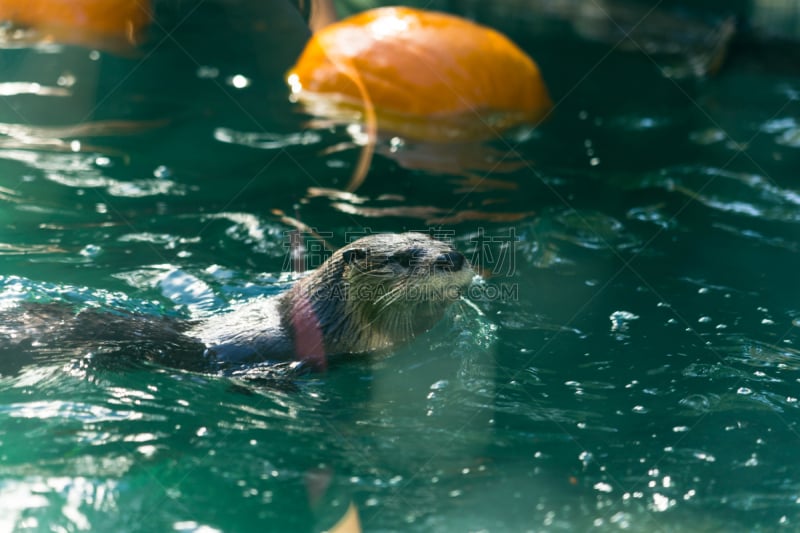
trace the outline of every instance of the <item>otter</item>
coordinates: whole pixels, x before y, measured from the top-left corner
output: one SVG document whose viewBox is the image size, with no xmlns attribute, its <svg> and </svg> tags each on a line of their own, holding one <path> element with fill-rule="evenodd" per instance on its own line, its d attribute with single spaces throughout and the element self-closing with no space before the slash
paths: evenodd
<svg viewBox="0 0 800 533">
<path fill-rule="evenodd" d="M 231 311 L 194 322 L 143 315 L 85 310 L 76 315 L 62 306 L 57 312 L 50 304 L 24 304 L 11 323 L 4 319 L 0 328 L 0 350 L 8 345 L 32 347 L 75 345 L 84 350 L 88 341 L 109 341 L 116 348 L 123 344 L 126 352 L 163 364 L 207 372 L 227 373 L 252 365 L 288 363 L 313 370 L 326 370 L 330 358 L 336 356 L 383 352 L 399 347 L 429 329 L 441 319 L 447 307 L 457 300 L 475 275 L 465 256 L 448 244 L 421 233 L 409 232 L 400 234 L 374 234 L 361 238 L 338 250 L 319 267 L 298 280 L 288 291 L 274 297 L 258 298 Z M 108 344 L 102 344 L 100 349 L 92 349 L 93 356 L 106 350 Z"/>
<path fill-rule="evenodd" d="M 191 329 L 187 334 L 201 340 L 206 347 L 204 354 L 208 362 L 225 364 L 263 361 L 275 358 L 301 361 L 317 368 L 325 368 L 328 356 L 380 352 L 402 345 L 430 328 L 441 319 L 446 308 L 457 299 L 472 280 L 474 273 L 464 256 L 448 244 L 421 233 L 410 232 L 401 234 L 376 234 L 363 237 L 338 250 L 320 267 L 301 279 L 285 293 L 274 298 L 257 300 L 229 313 L 212 317 Z"/>
</svg>

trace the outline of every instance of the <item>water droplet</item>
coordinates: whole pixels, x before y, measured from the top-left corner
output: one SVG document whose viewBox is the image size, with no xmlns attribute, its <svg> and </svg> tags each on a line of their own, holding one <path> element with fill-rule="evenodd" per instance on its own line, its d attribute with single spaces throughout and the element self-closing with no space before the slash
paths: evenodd
<svg viewBox="0 0 800 533">
<path fill-rule="evenodd" d="M 81 256 L 92 258 L 98 256 L 101 252 L 101 247 L 93 244 L 87 245 L 79 252 Z"/>
<path fill-rule="evenodd" d="M 164 179 L 168 178 L 172 176 L 172 172 L 167 166 L 161 165 L 156 168 L 153 173 L 155 177 L 160 179 Z"/>
<path fill-rule="evenodd" d="M 693 132 L 689 135 L 690 140 L 698 144 L 705 145 L 711 144 L 725 140 L 727 136 L 723 130 L 716 128 L 711 128 L 697 132 Z"/>
<path fill-rule="evenodd" d="M 248 87 L 252 83 L 250 79 L 242 75 L 238 74 L 231 77 L 227 80 L 228 84 L 238 89 L 242 89 Z"/>
<path fill-rule="evenodd" d="M 639 319 L 639 316 L 627 311 L 614 311 L 609 317 L 612 324 L 611 331 L 627 331 L 631 321 Z"/>
<path fill-rule="evenodd" d="M 716 458 L 712 455 L 704 452 L 696 452 L 693 454 L 695 458 L 702 460 L 706 462 L 715 462 Z"/>
<path fill-rule="evenodd" d="M 389 143 L 390 147 L 390 152 L 395 153 L 401 149 L 405 146 L 405 142 L 402 138 L 394 136 L 396 137 L 392 137 Z"/>
<path fill-rule="evenodd" d="M 447 380 L 439 380 L 431 385 L 430 388 L 432 390 L 441 390 L 445 388 L 449 385 L 449 381 Z"/>
<path fill-rule="evenodd" d="M 610 493 L 613 491 L 613 487 L 609 484 L 604 482 L 598 482 L 593 486 L 595 490 L 600 491 L 598 492 Z"/>
<path fill-rule="evenodd" d="M 72 87 L 76 82 L 76 78 L 72 73 L 68 72 L 64 72 L 64 73 L 60 75 L 57 79 L 57 85 L 63 87 Z"/>
<path fill-rule="evenodd" d="M 219 69 L 215 67 L 211 66 L 199 66 L 196 72 L 196 77 L 203 79 L 213 79 L 219 77 Z"/>
</svg>

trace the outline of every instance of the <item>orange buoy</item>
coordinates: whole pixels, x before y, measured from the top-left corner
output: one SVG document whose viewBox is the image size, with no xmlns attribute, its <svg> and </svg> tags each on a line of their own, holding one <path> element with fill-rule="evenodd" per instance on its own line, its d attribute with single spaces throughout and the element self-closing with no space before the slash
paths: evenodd
<svg viewBox="0 0 800 533">
<path fill-rule="evenodd" d="M 103 47 L 107 44 L 112 47 L 120 43 L 135 44 L 141 32 L 151 21 L 151 11 L 150 0 L 0 0 L 0 20 L 7 21 L 33 29 L 41 39 L 82 45 Z"/>
<path fill-rule="evenodd" d="M 435 141 L 460 141 L 490 138 L 500 130 L 522 124 L 539 122 L 553 106 L 536 63 L 506 37 L 494 30 L 448 14 L 403 7 L 387 7 L 369 10 L 328 26 L 313 35 L 287 79 L 293 94 L 312 114 L 335 118 L 351 118 L 374 108 L 379 128 L 415 139 Z"/>
</svg>

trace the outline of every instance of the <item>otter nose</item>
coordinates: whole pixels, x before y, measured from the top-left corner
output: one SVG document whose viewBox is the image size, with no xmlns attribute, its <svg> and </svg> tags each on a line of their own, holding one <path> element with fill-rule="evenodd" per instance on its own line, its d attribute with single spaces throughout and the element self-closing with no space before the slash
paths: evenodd
<svg viewBox="0 0 800 533">
<path fill-rule="evenodd" d="M 441 254 L 436 259 L 434 263 L 435 268 L 437 269 L 455 272 L 461 270 L 465 262 L 464 256 L 460 253 L 456 251 L 453 251 Z"/>
</svg>

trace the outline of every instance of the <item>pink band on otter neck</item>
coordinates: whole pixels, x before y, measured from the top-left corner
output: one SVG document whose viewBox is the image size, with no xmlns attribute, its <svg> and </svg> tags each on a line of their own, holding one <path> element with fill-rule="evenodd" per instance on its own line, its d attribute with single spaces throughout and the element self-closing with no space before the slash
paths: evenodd
<svg viewBox="0 0 800 533">
<path fill-rule="evenodd" d="M 317 371 L 327 371 L 327 360 L 321 328 L 309 299 L 300 294 L 294 301 L 292 312 L 292 326 L 294 333 L 295 354 L 298 360 L 308 363 Z"/>
</svg>

